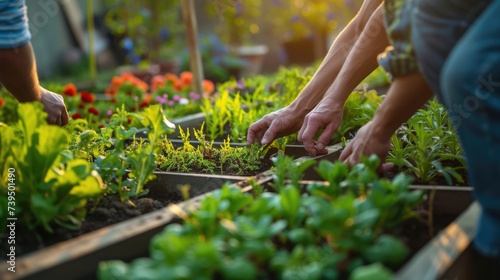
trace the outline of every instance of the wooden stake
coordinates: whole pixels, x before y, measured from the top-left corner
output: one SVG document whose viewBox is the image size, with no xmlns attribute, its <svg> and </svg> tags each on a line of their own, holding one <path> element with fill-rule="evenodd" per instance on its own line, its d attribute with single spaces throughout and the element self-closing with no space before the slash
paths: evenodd
<svg viewBox="0 0 500 280">
<path fill-rule="evenodd" d="M 94 38 L 95 34 L 94 22 L 93 13 L 93 0 L 87 0 L 87 12 L 88 34 L 89 57 L 90 78 L 93 87 L 96 85 L 97 75 L 96 56 Z"/>
<path fill-rule="evenodd" d="M 194 8 L 194 4 L 193 0 L 183 0 L 182 4 L 184 23 L 185 21 L 187 39 L 190 55 L 190 67 L 193 74 L 193 78 L 194 88 L 197 93 L 201 94 L 203 93 L 202 82 L 204 78 L 203 75 L 203 68 L 200 51 L 198 46 L 196 14 Z"/>
</svg>

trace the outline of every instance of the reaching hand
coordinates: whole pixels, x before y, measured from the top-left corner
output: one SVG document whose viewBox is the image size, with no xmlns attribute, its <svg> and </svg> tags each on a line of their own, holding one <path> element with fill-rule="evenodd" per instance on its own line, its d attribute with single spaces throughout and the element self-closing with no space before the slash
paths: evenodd
<svg viewBox="0 0 500 280">
<path fill-rule="evenodd" d="M 325 148 L 328 144 L 333 134 L 337 131 L 343 116 L 343 104 L 331 106 L 331 104 L 323 103 L 325 104 L 320 103 L 316 108 L 306 115 L 304 122 L 298 134 L 298 141 L 302 142 L 307 152 L 312 156 L 328 153 Z M 320 129 L 324 129 L 323 131 L 316 141 L 314 141 L 314 136 Z"/>
<path fill-rule="evenodd" d="M 385 160 L 391 147 L 390 136 L 381 136 L 376 133 L 376 126 L 372 121 L 361 127 L 354 138 L 347 146 L 340 155 L 339 160 L 344 161 L 351 165 L 359 163 L 359 157 L 362 155 L 369 156 L 375 153 L 381 160 L 381 166 L 379 167 L 379 171 L 386 172 L 393 168 L 393 164 L 389 163 L 385 163 Z"/>
<path fill-rule="evenodd" d="M 265 145 L 271 143 L 277 138 L 292 134 L 299 130 L 299 129 L 302 124 L 303 118 L 298 114 L 288 107 L 284 108 L 268 114 L 250 126 L 247 135 L 247 144 L 250 145 L 256 142 L 260 142 L 260 144 Z"/>
<path fill-rule="evenodd" d="M 47 118 L 47 123 L 52 124 L 63 126 L 67 124 L 69 120 L 69 116 L 62 96 L 58 94 L 49 91 L 42 88 L 41 98 L 40 100 L 44 107 L 48 115 Z"/>
</svg>

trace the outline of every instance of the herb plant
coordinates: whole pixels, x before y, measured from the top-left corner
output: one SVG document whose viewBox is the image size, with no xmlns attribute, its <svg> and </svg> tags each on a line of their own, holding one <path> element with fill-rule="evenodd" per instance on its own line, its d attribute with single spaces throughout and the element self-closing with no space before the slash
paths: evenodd
<svg viewBox="0 0 500 280">
<path fill-rule="evenodd" d="M 402 170 L 414 175 L 420 181 L 427 182 L 431 182 L 438 177 L 444 178 L 447 184 L 453 184 L 454 182 L 463 183 L 464 180 L 458 171 L 465 170 L 465 160 L 463 156 L 461 147 L 455 132 L 448 118 L 445 108 L 435 101 L 430 101 L 425 109 L 421 109 L 411 118 L 407 122 L 392 138 L 392 149 L 388 157 L 388 161 L 392 162 Z"/>
<path fill-rule="evenodd" d="M 200 143 L 196 148 L 190 143 L 190 133 L 189 129 L 184 130 L 179 126 L 179 132 L 184 145 L 176 148 L 168 139 L 163 139 L 158 142 L 161 151 L 156 158 L 156 162 L 160 170 L 165 171 L 175 172 L 215 174 L 222 174 L 253 175 L 261 170 L 263 150 L 257 145 L 253 145 L 248 147 L 235 147 L 231 146 L 229 138 L 223 141 L 220 147 L 214 147 L 213 140 L 207 141 L 203 125 L 199 130 L 193 129 L 195 137 Z"/>
</svg>

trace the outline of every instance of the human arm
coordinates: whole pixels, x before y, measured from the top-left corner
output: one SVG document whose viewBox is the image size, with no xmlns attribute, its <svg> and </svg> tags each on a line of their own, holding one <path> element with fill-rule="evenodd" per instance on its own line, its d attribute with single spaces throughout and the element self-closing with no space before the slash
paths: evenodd
<svg viewBox="0 0 500 280">
<path fill-rule="evenodd" d="M 382 2 L 381 0 L 365 0 L 357 15 L 353 19 L 343 30 L 333 43 L 324 59 L 315 74 L 293 102 L 288 106 L 265 116 L 261 119 L 250 126 L 247 135 L 247 144 L 252 144 L 259 141 L 262 145 L 271 143 L 274 139 L 288 135 L 298 131 L 306 114 L 314 108 L 323 97 L 326 91 L 335 80 L 346 60 L 349 54 L 356 44 L 373 13 Z"/>
<path fill-rule="evenodd" d="M 356 86 L 378 66 L 377 57 L 389 44 L 384 25 L 384 13 L 383 8 L 381 5 L 372 15 L 363 32 L 351 51 L 333 84 L 328 88 L 324 97 L 311 112 L 306 115 L 298 136 L 298 140 L 303 143 L 306 150 L 312 156 L 326 152 L 325 148 L 332 136 L 339 127 L 342 117 L 345 102 Z M 324 129 L 316 142 L 314 136 L 320 129 Z"/>
<path fill-rule="evenodd" d="M 46 90 L 39 85 L 36 69 L 36 65 L 32 48 L 30 43 L 16 48 L 0 49 L 0 83 L 20 102 L 25 102 L 40 101 L 43 105 L 48 115 L 47 120 L 50 124 L 64 125 L 68 123 L 68 113 L 64 104 L 62 96 Z"/>
<path fill-rule="evenodd" d="M 386 97 L 375 114 L 371 122 L 362 127 L 354 138 L 347 146 L 341 154 L 339 160 L 347 162 L 351 164 L 359 162 L 360 155 L 368 155 L 376 154 L 384 163 L 391 146 L 391 138 L 394 132 L 405 122 L 433 96 L 432 91 L 422 75 L 415 71 L 414 73 L 399 77 L 393 81 Z M 387 165 L 382 165 L 382 171 L 385 171 L 391 166 Z"/>
</svg>

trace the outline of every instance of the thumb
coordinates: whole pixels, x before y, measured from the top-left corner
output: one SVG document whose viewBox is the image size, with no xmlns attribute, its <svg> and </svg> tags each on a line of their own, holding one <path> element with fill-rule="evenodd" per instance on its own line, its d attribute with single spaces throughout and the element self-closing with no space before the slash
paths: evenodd
<svg viewBox="0 0 500 280">
<path fill-rule="evenodd" d="M 391 171 L 394 167 L 394 164 L 392 163 L 383 163 L 383 164 L 379 166 L 378 170 L 383 173 Z"/>
</svg>

